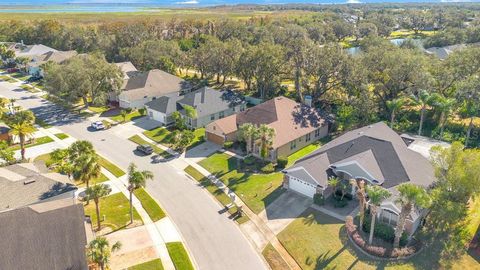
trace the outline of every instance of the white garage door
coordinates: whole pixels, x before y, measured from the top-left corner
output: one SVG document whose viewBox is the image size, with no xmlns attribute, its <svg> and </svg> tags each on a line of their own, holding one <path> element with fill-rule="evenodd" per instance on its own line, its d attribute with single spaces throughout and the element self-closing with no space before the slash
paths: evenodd
<svg viewBox="0 0 480 270">
<path fill-rule="evenodd" d="M 313 185 L 305 182 L 293 177 L 290 177 L 289 180 L 289 188 L 295 191 L 312 198 L 316 192 L 316 187 Z"/>
</svg>

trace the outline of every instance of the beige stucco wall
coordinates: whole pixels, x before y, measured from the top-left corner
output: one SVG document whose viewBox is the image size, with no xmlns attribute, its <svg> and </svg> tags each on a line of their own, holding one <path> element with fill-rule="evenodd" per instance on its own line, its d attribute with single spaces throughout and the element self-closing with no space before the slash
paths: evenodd
<svg viewBox="0 0 480 270">
<path fill-rule="evenodd" d="M 286 157 L 295 152 L 314 142 L 319 140 L 324 137 L 328 135 L 328 126 L 326 125 L 319 128 L 321 130 L 319 136 L 315 138 L 315 131 L 314 131 L 310 133 L 311 139 L 311 140 L 307 142 L 306 139 L 306 135 L 296 139 L 296 146 L 294 149 L 290 149 L 290 146 L 291 142 L 288 143 L 278 148 L 276 152 L 276 158 L 281 157 L 279 156 L 284 156 Z"/>
<path fill-rule="evenodd" d="M 209 124 L 219 119 L 221 119 L 220 115 L 222 111 L 218 111 L 220 112 L 213 113 L 214 117 L 212 120 L 211 116 L 213 115 L 209 115 L 198 118 L 193 120 L 192 122 L 193 126 L 191 127 L 196 128 L 205 127 Z M 242 104 L 243 105 L 236 106 L 223 111 L 223 116 L 222 118 L 232 115 L 239 112 L 244 109 L 245 109 L 246 105 Z M 216 133 L 218 135 L 222 135 L 217 133 Z"/>
</svg>

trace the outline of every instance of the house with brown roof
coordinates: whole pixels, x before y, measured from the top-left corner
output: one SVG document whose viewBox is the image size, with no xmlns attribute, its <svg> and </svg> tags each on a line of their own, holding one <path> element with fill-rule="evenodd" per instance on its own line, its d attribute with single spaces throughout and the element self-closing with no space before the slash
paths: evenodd
<svg viewBox="0 0 480 270">
<path fill-rule="evenodd" d="M 189 83 L 178 77 L 158 69 L 154 69 L 146 72 L 139 73 L 134 76 L 129 78 L 118 98 L 120 108 L 127 108 L 138 109 L 144 107 L 145 103 L 156 99 L 163 96 L 175 93 L 182 93 L 190 91 L 190 87 Z"/>
<path fill-rule="evenodd" d="M 428 159 L 408 147 L 411 142 L 410 138 L 403 138 L 384 123 L 380 122 L 371 125 L 347 132 L 326 144 L 319 149 L 299 160 L 292 166 L 284 170 L 284 187 L 288 189 L 313 198 L 315 194 L 321 194 L 326 198 L 332 194 L 332 188 L 328 184 L 329 177 L 337 177 L 342 181 L 347 182 L 351 179 L 362 180 L 368 185 L 379 185 L 389 190 L 393 194 L 390 198 L 384 201 L 378 214 L 379 220 L 395 227 L 402 207 L 396 204 L 397 192 L 396 187 L 403 183 L 412 183 L 427 188 L 435 181 L 434 170 Z M 425 209 L 413 209 L 407 220 L 406 231 L 411 234 L 417 229 L 426 213 Z M 349 193 L 354 196 L 356 192 L 352 189 Z"/>
<path fill-rule="evenodd" d="M 275 130 L 275 135 L 269 157 L 270 160 L 275 160 L 281 156 L 287 156 L 312 143 L 328 135 L 329 127 L 329 122 L 321 114 L 318 110 L 285 97 L 277 97 L 272 99 L 241 112 L 215 121 L 206 126 L 206 139 L 218 144 L 222 144 L 227 141 L 233 141 L 237 140 L 238 130 L 241 125 L 247 123 L 251 123 L 258 126 L 264 123 Z M 259 149 L 255 146 L 254 154 L 259 156 Z"/>
</svg>

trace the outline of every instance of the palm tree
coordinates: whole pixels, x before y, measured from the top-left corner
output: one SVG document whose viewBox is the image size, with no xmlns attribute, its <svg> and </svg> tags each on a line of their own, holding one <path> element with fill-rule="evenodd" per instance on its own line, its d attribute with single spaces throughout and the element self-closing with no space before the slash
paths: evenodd
<svg viewBox="0 0 480 270">
<path fill-rule="evenodd" d="M 16 101 L 16 100 L 15 98 L 11 98 L 10 100 L 9 98 L 10 104 L 10 109 L 11 113 L 14 113 L 14 109 L 15 105 L 14 105 Z"/>
<path fill-rule="evenodd" d="M 275 130 L 267 125 L 265 124 L 261 124 L 258 130 L 258 141 L 257 143 L 260 149 L 260 155 L 264 160 L 268 157 L 269 153 L 269 149 L 272 147 L 274 136 L 275 138 Z"/>
<path fill-rule="evenodd" d="M 412 95 L 410 100 L 413 104 L 414 105 L 419 106 L 421 107 L 420 112 L 420 120 L 418 132 L 418 135 L 422 135 L 422 130 L 427 106 L 431 106 L 433 98 L 431 94 L 425 90 L 421 90 L 418 94 L 419 95 Z"/>
<path fill-rule="evenodd" d="M 369 202 L 371 217 L 371 222 L 369 240 L 369 244 L 371 245 L 373 240 L 373 236 L 375 224 L 376 217 L 378 210 L 379 207 L 384 200 L 391 196 L 391 193 L 386 189 L 380 186 L 374 185 L 372 186 L 368 185 L 367 184 L 366 189 L 369 199 L 368 204 Z"/>
<path fill-rule="evenodd" d="M 93 146 L 91 142 L 84 140 L 80 140 L 82 141 L 77 141 L 71 144 L 69 148 L 68 149 L 68 154 L 70 161 L 75 162 L 81 155 L 86 154 L 96 154 L 96 153 Z"/>
<path fill-rule="evenodd" d="M 401 205 L 401 210 L 395 231 L 394 248 L 398 248 L 399 246 L 400 239 L 403 233 L 406 220 L 407 216 L 411 213 L 415 205 L 424 208 L 429 206 L 431 201 L 429 196 L 425 189 L 419 186 L 415 185 L 411 183 L 404 183 L 397 187 L 399 194 L 398 199 L 395 201 Z"/>
<path fill-rule="evenodd" d="M 396 113 L 404 106 L 405 102 L 406 101 L 402 98 L 398 98 L 396 99 L 390 100 L 386 102 L 387 107 L 390 111 L 391 112 L 390 127 L 393 128 L 395 121 Z"/>
<path fill-rule="evenodd" d="M 245 141 L 246 145 L 247 154 L 251 153 L 253 150 L 253 143 L 257 136 L 257 129 L 255 125 L 250 123 L 246 123 L 244 124 L 243 124 L 239 127 L 240 133 L 241 138 Z"/>
<path fill-rule="evenodd" d="M 88 244 L 87 251 L 87 255 L 91 261 L 97 264 L 103 270 L 105 270 L 108 266 L 111 254 L 121 248 L 121 242 L 116 242 L 111 248 L 108 240 L 104 237 L 97 237 Z"/>
<path fill-rule="evenodd" d="M 340 190 L 342 194 L 341 196 L 341 200 L 343 200 L 344 196 L 344 190 L 345 186 L 342 182 L 342 180 L 337 177 L 330 177 L 328 180 L 328 185 L 332 187 L 334 192 L 334 196 L 336 197 L 336 191 L 337 191 L 339 186 L 341 186 L 341 188 Z"/>
<path fill-rule="evenodd" d="M 443 136 L 444 131 L 444 127 L 448 119 L 448 117 L 456 103 L 456 99 L 452 98 L 448 98 L 442 95 L 438 94 L 434 93 L 436 94 L 433 94 L 434 98 L 434 100 L 433 104 L 435 107 L 440 113 L 439 125 L 440 129 L 440 138 L 444 137 Z"/>
<path fill-rule="evenodd" d="M 85 191 L 87 201 L 91 199 L 94 201 L 96 209 L 97 221 L 97 227 L 99 231 L 101 228 L 100 210 L 99 205 L 99 199 L 110 194 L 111 190 L 109 186 L 104 184 L 98 184 L 91 187 L 87 187 Z"/>
<path fill-rule="evenodd" d="M 362 180 L 350 179 L 350 184 L 356 188 L 356 196 L 359 201 L 359 227 L 361 227 L 363 223 L 365 214 L 365 210 L 367 202 L 366 201 L 365 182 L 366 181 Z"/>
<path fill-rule="evenodd" d="M 121 110 L 121 112 L 120 113 L 123 119 L 123 122 L 127 122 L 126 121 L 128 115 L 128 112 L 125 110 Z"/>
<path fill-rule="evenodd" d="M 86 153 L 81 155 L 77 158 L 73 164 L 74 167 L 73 174 L 75 180 L 84 182 L 88 189 L 89 185 L 89 182 L 91 179 L 99 177 L 101 173 L 101 167 L 99 163 L 99 156 L 95 153 L 90 153 Z"/>
<path fill-rule="evenodd" d="M 24 122 L 15 123 L 11 124 L 10 129 L 11 127 L 11 134 L 15 136 L 18 136 L 20 141 L 21 155 L 22 160 L 25 160 L 25 142 L 26 138 L 30 137 L 35 131 L 35 129 L 32 123 L 24 121 Z"/>
<path fill-rule="evenodd" d="M 133 194 L 134 190 L 144 186 L 146 185 L 146 181 L 149 180 L 153 179 L 153 174 L 152 172 L 147 170 L 143 171 L 141 171 L 137 170 L 137 166 L 133 163 L 130 163 L 129 167 L 128 168 L 128 181 L 129 185 L 128 187 L 130 203 L 130 223 L 133 223 Z"/>
</svg>

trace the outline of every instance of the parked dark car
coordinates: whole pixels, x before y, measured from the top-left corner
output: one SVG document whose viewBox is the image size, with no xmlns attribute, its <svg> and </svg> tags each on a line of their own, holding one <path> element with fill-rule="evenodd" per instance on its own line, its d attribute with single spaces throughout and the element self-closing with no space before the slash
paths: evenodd
<svg viewBox="0 0 480 270">
<path fill-rule="evenodd" d="M 145 154 L 145 155 L 149 155 L 153 153 L 153 149 L 152 146 L 151 146 L 147 144 L 143 144 L 145 145 L 141 145 L 137 146 L 136 150 L 141 152 Z"/>
</svg>

